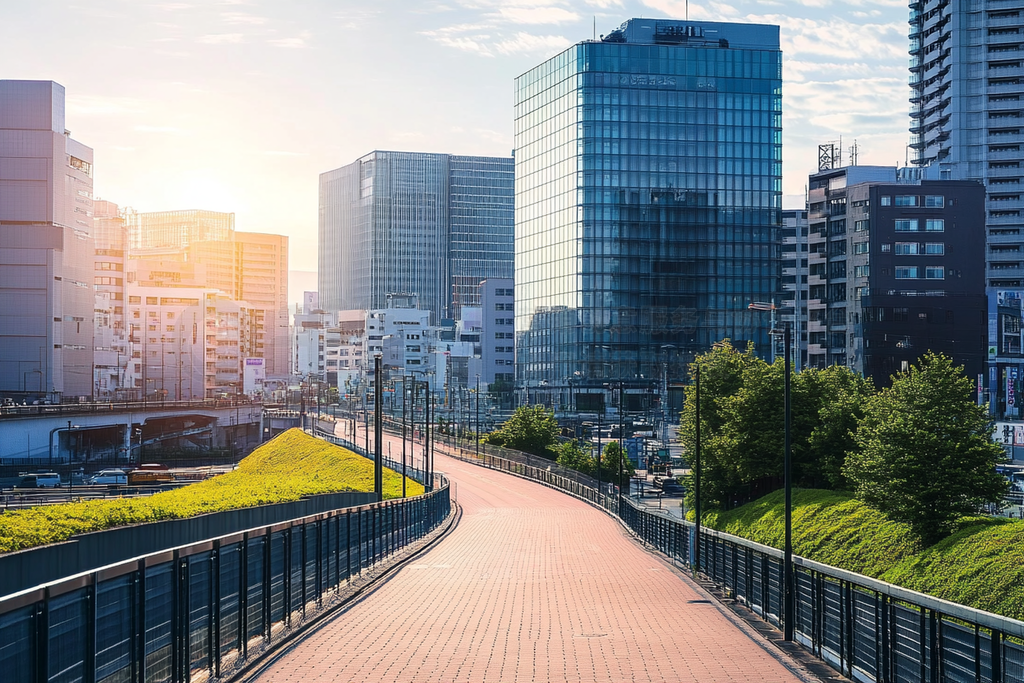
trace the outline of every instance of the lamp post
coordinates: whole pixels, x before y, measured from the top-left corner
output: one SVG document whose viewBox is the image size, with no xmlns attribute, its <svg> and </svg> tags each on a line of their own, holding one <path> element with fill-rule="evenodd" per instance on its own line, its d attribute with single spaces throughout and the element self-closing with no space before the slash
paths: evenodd
<svg viewBox="0 0 1024 683">
<path fill-rule="evenodd" d="M 782 332 L 784 351 L 784 452 L 783 473 L 785 494 L 784 513 L 784 558 L 783 575 L 784 613 L 783 620 L 785 640 L 790 641 L 794 640 L 795 604 L 795 592 L 792 556 L 792 475 L 791 452 L 791 359 L 792 333 L 790 324 L 786 323 Z M 775 338 L 781 333 L 776 328 L 776 307 L 774 301 L 769 304 L 758 302 L 750 303 L 748 310 L 771 311 L 772 328 L 769 333 L 772 338 L 773 360 L 775 355 Z"/>
<path fill-rule="evenodd" d="M 382 411 L 383 405 L 382 398 L 382 385 L 383 379 L 381 354 L 377 353 L 374 358 L 375 374 L 374 434 L 375 447 L 374 458 L 374 490 L 378 502 L 383 501 L 382 462 Z"/>
<path fill-rule="evenodd" d="M 695 451 L 692 465 L 695 494 L 695 508 L 694 560 L 693 569 L 695 575 L 700 572 L 701 566 L 701 514 L 702 510 L 701 499 L 701 427 L 700 404 L 700 364 L 694 364 L 695 394 Z"/>
<path fill-rule="evenodd" d="M 406 484 L 406 474 L 407 470 L 406 459 L 406 397 L 407 385 L 405 377 L 403 375 L 402 380 L 403 397 L 402 404 L 402 498 L 407 497 Z"/>
<path fill-rule="evenodd" d="M 480 456 L 480 375 L 476 373 L 476 454 L 478 460 Z"/>
</svg>

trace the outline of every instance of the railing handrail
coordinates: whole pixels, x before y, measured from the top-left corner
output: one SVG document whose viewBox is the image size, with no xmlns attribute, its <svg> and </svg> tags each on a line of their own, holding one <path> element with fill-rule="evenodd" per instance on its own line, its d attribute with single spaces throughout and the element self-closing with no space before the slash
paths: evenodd
<svg viewBox="0 0 1024 683">
<path fill-rule="evenodd" d="M 17 602 L 24 596 L 44 590 L 60 593 L 60 586 L 82 583 L 83 578 L 96 574 L 104 575 L 117 572 L 118 568 L 125 567 L 136 568 L 140 561 L 163 556 L 170 553 L 186 551 L 199 546 L 244 536 L 258 536 L 270 533 L 272 529 L 279 529 L 321 520 L 353 511 L 393 506 L 409 499 L 427 499 L 440 494 L 450 487 L 450 480 L 444 475 L 438 472 L 439 486 L 420 495 L 393 499 L 339 508 L 245 529 L 176 546 L 122 560 L 28 588 L 0 597 L 0 615 L 16 607 L 6 607 L 12 602 Z"/>
</svg>

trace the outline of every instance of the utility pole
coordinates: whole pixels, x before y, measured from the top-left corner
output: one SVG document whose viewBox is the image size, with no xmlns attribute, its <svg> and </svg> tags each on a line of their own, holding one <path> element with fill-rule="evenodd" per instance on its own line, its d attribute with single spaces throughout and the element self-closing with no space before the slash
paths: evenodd
<svg viewBox="0 0 1024 683">
<path fill-rule="evenodd" d="M 404 499 L 407 495 L 406 488 L 406 422 L 407 418 L 406 409 L 406 398 L 407 384 L 405 380 L 405 376 L 403 376 L 402 381 L 403 396 L 402 407 L 402 496 Z"/>
<path fill-rule="evenodd" d="M 700 466 L 701 440 L 700 393 L 700 364 L 694 364 L 695 384 L 695 399 L 696 427 L 695 450 L 692 466 L 694 474 L 695 502 L 695 520 L 694 561 L 693 570 L 695 575 L 700 572 L 701 564 L 701 470 Z"/>
<path fill-rule="evenodd" d="M 383 501 L 382 460 L 382 359 L 380 354 L 376 354 L 374 359 L 375 369 L 375 389 L 374 422 L 375 453 L 374 462 L 374 491 L 378 502 Z"/>
</svg>

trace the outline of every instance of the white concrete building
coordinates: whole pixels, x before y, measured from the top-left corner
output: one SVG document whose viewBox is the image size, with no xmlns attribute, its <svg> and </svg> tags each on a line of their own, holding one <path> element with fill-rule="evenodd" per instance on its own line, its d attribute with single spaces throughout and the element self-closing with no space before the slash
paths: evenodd
<svg viewBox="0 0 1024 683">
<path fill-rule="evenodd" d="M 65 126 L 65 89 L 53 81 L 0 80 L 0 395 L 22 399 L 46 397 L 57 402 L 65 398 L 93 395 L 94 335 L 93 244 L 93 150 L 72 138 Z"/>
</svg>

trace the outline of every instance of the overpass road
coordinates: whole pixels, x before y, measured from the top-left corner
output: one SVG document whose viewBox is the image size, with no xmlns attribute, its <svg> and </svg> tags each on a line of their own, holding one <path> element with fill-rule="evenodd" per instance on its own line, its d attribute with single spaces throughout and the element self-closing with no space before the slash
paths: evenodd
<svg viewBox="0 0 1024 683">
<path fill-rule="evenodd" d="M 455 482 L 463 516 L 450 535 L 397 572 L 380 587 L 302 638 L 253 677 L 261 683 L 332 681 L 581 681 L 811 681 L 813 677 L 662 559 L 644 550 L 614 519 L 576 499 L 534 483 L 439 455 L 436 466 Z"/>
</svg>

